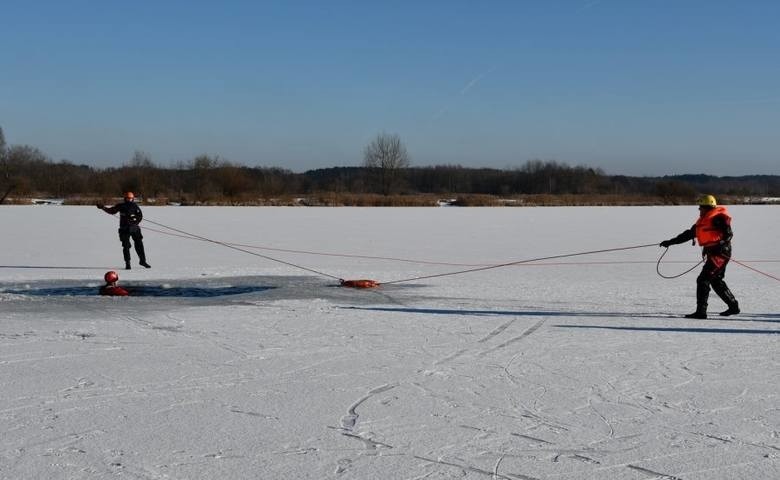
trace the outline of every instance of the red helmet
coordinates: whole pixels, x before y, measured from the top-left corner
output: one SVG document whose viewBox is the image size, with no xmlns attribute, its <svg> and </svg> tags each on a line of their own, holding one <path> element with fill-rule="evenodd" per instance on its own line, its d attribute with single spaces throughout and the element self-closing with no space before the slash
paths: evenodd
<svg viewBox="0 0 780 480">
<path fill-rule="evenodd" d="M 118 274 L 114 271 L 107 271 L 104 276 L 104 280 L 108 283 L 113 283 L 118 281 L 119 279 Z"/>
</svg>

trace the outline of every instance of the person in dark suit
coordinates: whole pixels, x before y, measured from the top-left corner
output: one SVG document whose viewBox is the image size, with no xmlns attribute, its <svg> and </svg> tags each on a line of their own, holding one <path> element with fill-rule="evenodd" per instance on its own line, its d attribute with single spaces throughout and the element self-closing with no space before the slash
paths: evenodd
<svg viewBox="0 0 780 480">
<path fill-rule="evenodd" d="M 107 207 L 100 203 L 96 204 L 97 208 L 102 210 L 112 215 L 118 213 L 120 220 L 118 232 L 123 249 L 123 254 L 126 269 L 131 269 L 131 259 L 130 250 L 132 241 L 139 259 L 139 264 L 146 268 L 151 268 L 146 259 L 141 229 L 139 225 L 142 220 L 143 216 L 141 209 L 134 201 L 135 197 L 133 192 L 128 191 L 124 195 L 124 201 L 111 207 Z"/>
</svg>

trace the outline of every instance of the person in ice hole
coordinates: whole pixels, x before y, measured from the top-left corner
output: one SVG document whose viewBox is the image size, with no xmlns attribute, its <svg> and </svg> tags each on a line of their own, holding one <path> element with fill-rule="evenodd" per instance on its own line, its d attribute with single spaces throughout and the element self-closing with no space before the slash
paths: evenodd
<svg viewBox="0 0 780 480">
<path fill-rule="evenodd" d="M 119 279 L 118 274 L 114 271 L 109 271 L 104 275 L 104 279 L 106 284 L 100 288 L 100 295 L 107 296 L 129 296 L 129 292 L 122 287 L 117 285 Z"/>
</svg>

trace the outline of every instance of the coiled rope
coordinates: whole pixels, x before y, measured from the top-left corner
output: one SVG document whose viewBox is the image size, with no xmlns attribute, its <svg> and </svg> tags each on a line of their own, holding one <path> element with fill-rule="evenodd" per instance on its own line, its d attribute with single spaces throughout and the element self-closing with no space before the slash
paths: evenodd
<svg viewBox="0 0 780 480">
<path fill-rule="evenodd" d="M 695 269 L 705 261 L 703 260 L 699 261 L 698 263 L 689 269 L 677 275 L 668 276 L 661 273 L 660 268 L 660 264 L 664 256 L 668 253 L 669 249 L 667 246 L 664 251 L 659 258 L 656 265 L 656 271 L 658 275 L 665 279 L 675 279 L 681 277 Z"/>
<path fill-rule="evenodd" d="M 665 255 L 668 251 L 668 246 L 662 254 L 657 263 L 656 270 L 659 276 L 666 279 L 673 279 L 678 278 L 690 272 L 696 268 L 703 263 L 705 263 L 703 259 L 695 265 L 689 269 L 677 275 L 672 276 L 668 276 L 664 275 L 660 272 L 660 265 L 661 261 Z M 744 262 L 729 257 L 729 260 L 743 267 L 767 277 L 776 281 L 780 282 L 780 277 L 775 276 L 757 269 L 753 267 L 748 265 Z M 766 262 L 777 262 L 773 260 L 770 260 Z"/>
</svg>

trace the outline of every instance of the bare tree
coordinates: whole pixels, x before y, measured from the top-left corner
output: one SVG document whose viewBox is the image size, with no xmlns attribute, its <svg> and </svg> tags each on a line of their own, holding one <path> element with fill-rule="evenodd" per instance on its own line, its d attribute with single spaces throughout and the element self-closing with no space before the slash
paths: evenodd
<svg viewBox="0 0 780 480">
<path fill-rule="evenodd" d="M 140 192 L 144 198 L 151 197 L 156 197 L 162 189 L 162 184 L 157 173 L 157 168 L 153 161 L 150 154 L 141 150 L 135 150 L 128 164 L 123 167 L 126 175 L 121 181 L 122 190 L 127 191 L 132 191 L 137 194 Z"/>
<path fill-rule="evenodd" d="M 0 127 L 0 160 L 5 160 L 6 147 L 6 143 L 2 127 Z"/>
<path fill-rule="evenodd" d="M 378 174 L 381 192 L 385 195 L 389 194 L 397 182 L 399 178 L 401 170 L 409 167 L 410 163 L 410 157 L 398 134 L 389 134 L 382 132 L 376 136 L 376 138 L 367 145 L 364 150 L 364 160 L 363 165 Z"/>
<path fill-rule="evenodd" d="M 218 189 L 214 177 L 214 173 L 221 163 L 220 158 L 211 156 L 206 154 L 202 154 L 195 157 L 188 166 L 193 175 L 192 178 L 193 183 L 190 189 L 194 196 L 196 201 L 202 202 L 210 200 L 216 197 Z"/>
<path fill-rule="evenodd" d="M 2 165 L 2 181 L 0 181 L 0 185 L 4 185 L 0 190 L 0 203 L 1 205 L 13 188 L 13 184 L 10 180 L 10 176 L 8 162 L 7 158 L 6 143 L 2 127 L 0 127 L 0 165 Z"/>
<path fill-rule="evenodd" d="M 128 166 L 135 168 L 154 168 L 154 164 L 149 153 L 139 150 L 135 150 L 134 154 L 130 161 Z"/>
</svg>

